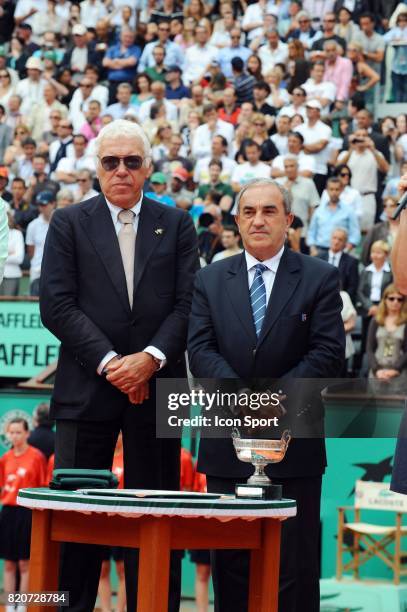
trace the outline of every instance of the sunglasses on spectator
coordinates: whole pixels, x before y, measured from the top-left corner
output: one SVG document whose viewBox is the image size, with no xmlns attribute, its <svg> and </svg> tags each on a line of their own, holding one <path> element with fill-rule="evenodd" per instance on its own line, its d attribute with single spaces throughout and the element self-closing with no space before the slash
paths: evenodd
<svg viewBox="0 0 407 612">
<path fill-rule="evenodd" d="M 351 175 L 347 172 L 342 172 L 341 171 L 340 176 L 344 177 L 348 177 Z"/>
<path fill-rule="evenodd" d="M 386 298 L 388 301 L 395 302 L 395 301 L 401 303 L 405 300 L 404 299 L 403 297 L 387 296 Z"/>
<path fill-rule="evenodd" d="M 323 23 L 335 22 L 336 20 L 333 18 L 329 18 L 331 19 L 325 19 L 324 18 Z"/>
<path fill-rule="evenodd" d="M 161 26 L 157 28 L 159 29 L 157 30 L 162 31 L 168 31 L 171 29 L 167 27 L 163 27 Z"/>
<path fill-rule="evenodd" d="M 293 92 L 293 95 L 300 96 L 304 96 L 304 93 L 300 92 Z"/>
<path fill-rule="evenodd" d="M 80 183 L 84 183 L 89 182 L 87 181 L 91 179 L 77 179 L 77 182 Z"/>
<path fill-rule="evenodd" d="M 80 84 L 80 87 L 83 88 L 92 88 L 92 85 L 90 84 L 85 84 L 84 83 Z"/>
<path fill-rule="evenodd" d="M 10 79 L 10 75 L 6 73 L 0 73 L 0 78 L 6 78 Z"/>
<path fill-rule="evenodd" d="M 302 19 L 301 21 L 300 19 L 298 23 L 301 24 L 308 23 L 311 21 L 308 19 Z"/>
<path fill-rule="evenodd" d="M 108 171 L 112 171 L 118 168 L 122 159 L 125 166 L 128 170 L 137 170 L 141 168 L 145 159 L 140 156 L 136 155 L 131 155 L 123 157 L 113 156 L 107 156 L 99 158 L 102 166 L 104 170 Z"/>
</svg>

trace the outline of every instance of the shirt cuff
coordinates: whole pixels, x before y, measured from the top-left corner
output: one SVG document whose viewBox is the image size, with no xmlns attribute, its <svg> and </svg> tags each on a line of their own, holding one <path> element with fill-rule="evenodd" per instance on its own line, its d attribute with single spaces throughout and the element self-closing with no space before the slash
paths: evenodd
<svg viewBox="0 0 407 612">
<path fill-rule="evenodd" d="M 109 351 L 101 361 L 97 369 L 97 374 L 102 375 L 103 370 L 107 363 L 112 359 L 118 355 L 118 353 L 114 351 Z"/>
<path fill-rule="evenodd" d="M 153 346 L 148 346 L 142 351 L 150 354 L 154 357 L 160 361 L 160 365 L 159 369 L 161 369 L 166 365 L 167 361 L 166 356 L 160 350 Z"/>
</svg>

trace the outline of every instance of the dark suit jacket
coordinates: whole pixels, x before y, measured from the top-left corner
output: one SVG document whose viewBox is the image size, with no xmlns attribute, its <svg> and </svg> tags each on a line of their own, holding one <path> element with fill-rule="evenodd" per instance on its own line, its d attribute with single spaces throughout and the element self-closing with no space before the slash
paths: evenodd
<svg viewBox="0 0 407 612">
<path fill-rule="evenodd" d="M 95 44 L 88 44 L 87 46 L 88 54 L 86 63 L 89 64 L 96 65 L 100 70 L 101 66 L 101 59 L 95 49 Z M 61 68 L 71 68 L 71 60 L 74 47 L 73 47 L 66 51 L 62 59 Z"/>
<path fill-rule="evenodd" d="M 340 259 L 338 268 L 341 282 L 342 289 L 348 293 L 354 305 L 356 303 L 357 289 L 359 280 L 358 261 L 355 257 L 343 252 Z M 329 253 L 324 253 L 320 258 L 326 261 L 329 261 Z"/>
<path fill-rule="evenodd" d="M 197 275 L 189 328 L 188 349 L 190 367 L 194 376 L 205 378 L 276 378 L 283 377 L 294 385 L 294 378 L 313 378 L 336 377 L 344 360 L 345 337 L 341 314 L 342 302 L 339 293 L 339 277 L 337 269 L 318 259 L 296 253 L 286 248 L 281 259 L 268 305 L 260 337 L 256 337 L 250 302 L 246 262 L 244 253 L 213 264 L 201 270 Z M 284 461 L 268 470 L 272 475 L 293 477 L 321 475 L 326 464 L 324 443 L 322 439 L 297 439 L 292 441 Z M 197 470 L 214 476 L 231 477 L 247 476 L 253 471 L 250 466 L 237 460 L 230 439 L 201 439 Z"/>
<path fill-rule="evenodd" d="M 369 309 L 372 305 L 372 301 L 370 299 L 372 275 L 372 272 L 365 269 L 361 272 L 360 276 L 357 294 L 357 301 L 358 311 L 362 316 L 366 317 Z M 382 295 L 384 290 L 392 281 L 392 273 L 384 271 L 382 279 L 381 293 Z"/>
<path fill-rule="evenodd" d="M 42 322 L 62 342 L 51 404 L 51 418 L 62 419 L 108 420 L 118 418 L 127 400 L 126 396 L 97 374 L 97 367 L 105 355 L 111 350 L 123 355 L 141 351 L 149 345 L 154 345 L 166 355 L 169 364 L 157 374 L 164 377 L 185 377 L 184 355 L 194 276 L 198 263 L 196 232 L 189 214 L 143 198 L 136 240 L 133 310 L 129 305 L 125 276 L 118 241 L 110 213 L 102 194 L 77 205 L 55 211 L 48 231 L 42 264 L 40 302 Z M 150 387 L 151 400 L 136 408 L 153 422 L 155 417 L 154 388 L 154 383 Z"/>
</svg>

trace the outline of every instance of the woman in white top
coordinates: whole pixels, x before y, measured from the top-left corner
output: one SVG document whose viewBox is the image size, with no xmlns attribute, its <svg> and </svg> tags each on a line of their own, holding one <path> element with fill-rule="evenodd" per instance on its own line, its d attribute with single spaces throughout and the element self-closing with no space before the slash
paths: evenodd
<svg viewBox="0 0 407 612">
<path fill-rule="evenodd" d="M 19 293 L 19 285 L 22 274 L 21 267 L 24 257 L 25 250 L 23 233 L 18 229 L 16 227 L 12 214 L 8 212 L 9 235 L 8 248 L 8 256 L 5 264 L 3 281 L 0 285 L 0 295 L 5 296 L 17 296 Z"/>
<path fill-rule="evenodd" d="M 9 100 L 11 96 L 15 93 L 15 89 L 12 83 L 11 76 L 10 72 L 5 68 L 0 69 L 0 104 L 6 108 Z"/>
</svg>

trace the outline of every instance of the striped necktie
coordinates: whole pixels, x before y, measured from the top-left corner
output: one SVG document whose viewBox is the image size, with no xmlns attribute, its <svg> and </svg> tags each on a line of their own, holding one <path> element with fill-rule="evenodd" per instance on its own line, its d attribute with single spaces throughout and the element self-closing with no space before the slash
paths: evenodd
<svg viewBox="0 0 407 612">
<path fill-rule="evenodd" d="M 259 337 L 264 317 L 265 317 L 267 303 L 266 302 L 266 290 L 263 278 L 262 273 L 268 269 L 264 264 L 256 264 L 255 269 L 255 276 L 250 289 L 250 298 L 255 328 L 257 337 Z"/>
</svg>

